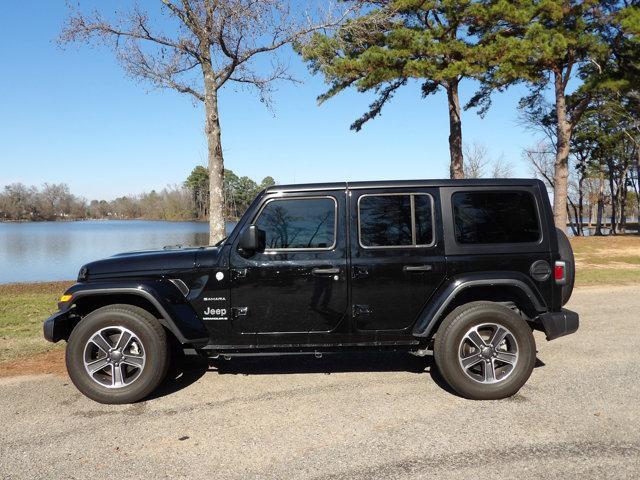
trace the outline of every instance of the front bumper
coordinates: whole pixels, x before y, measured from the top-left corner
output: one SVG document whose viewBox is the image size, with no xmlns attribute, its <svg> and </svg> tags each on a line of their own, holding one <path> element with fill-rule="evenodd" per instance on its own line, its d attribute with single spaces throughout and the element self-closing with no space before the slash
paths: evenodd
<svg viewBox="0 0 640 480">
<path fill-rule="evenodd" d="M 63 339 L 67 339 L 73 327 L 74 321 L 70 311 L 58 311 L 45 320 L 43 326 L 43 335 L 46 340 L 54 343 Z"/>
<path fill-rule="evenodd" d="M 543 314 L 536 318 L 545 334 L 548 341 L 567 335 L 571 334 L 577 331 L 579 326 L 579 317 L 578 313 L 563 308 L 560 312 L 549 312 Z"/>
</svg>

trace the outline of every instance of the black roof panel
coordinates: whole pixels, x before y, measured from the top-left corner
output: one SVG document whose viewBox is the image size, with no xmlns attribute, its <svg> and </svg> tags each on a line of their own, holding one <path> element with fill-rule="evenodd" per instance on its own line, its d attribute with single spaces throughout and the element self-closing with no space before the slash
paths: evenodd
<svg viewBox="0 0 640 480">
<path fill-rule="evenodd" d="M 485 187 L 490 186 L 531 186 L 539 183 L 540 180 L 529 178 L 511 178 L 507 179 L 466 179 L 462 180 L 440 179 L 418 180 L 395 180 L 344 182 L 279 185 L 277 185 L 267 188 L 265 192 L 287 192 L 304 191 L 327 190 L 356 189 L 383 188 L 407 188 L 430 187 L 444 187 L 461 186 L 466 187 L 481 186 Z"/>
</svg>

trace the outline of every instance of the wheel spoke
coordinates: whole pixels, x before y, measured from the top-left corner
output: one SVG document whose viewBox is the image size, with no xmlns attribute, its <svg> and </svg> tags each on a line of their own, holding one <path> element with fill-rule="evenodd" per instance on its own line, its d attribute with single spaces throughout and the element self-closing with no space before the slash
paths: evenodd
<svg viewBox="0 0 640 480">
<path fill-rule="evenodd" d="M 116 344 L 115 348 L 120 350 L 123 351 L 127 346 L 132 338 L 132 336 L 129 332 L 125 331 L 123 331 L 120 336 Z"/>
<path fill-rule="evenodd" d="M 124 386 L 123 373 L 122 369 L 122 365 L 118 365 L 112 364 L 112 386 L 117 387 Z"/>
<path fill-rule="evenodd" d="M 128 355 L 124 357 L 123 356 L 122 363 L 132 366 L 140 368 L 142 368 L 144 363 L 144 357 L 142 356 L 136 356 Z"/>
<path fill-rule="evenodd" d="M 517 360 L 517 354 L 508 352 L 504 352 L 498 351 L 496 359 L 500 361 L 508 364 L 515 365 L 515 364 Z"/>
<path fill-rule="evenodd" d="M 86 367 L 90 374 L 92 375 L 97 372 L 105 368 L 109 363 L 108 358 L 106 357 L 102 357 L 86 364 Z"/>
<path fill-rule="evenodd" d="M 498 325 L 489 343 L 495 348 L 497 348 L 504 339 L 508 333 L 508 331 L 504 328 Z"/>
<path fill-rule="evenodd" d="M 467 333 L 466 338 L 474 344 L 476 348 L 480 349 L 484 346 L 486 346 L 485 342 L 482 338 L 477 331 L 478 330 L 473 329 Z"/>
<path fill-rule="evenodd" d="M 465 370 L 473 366 L 482 361 L 482 355 L 478 353 L 477 353 L 461 359 L 461 363 L 463 367 Z"/>
<path fill-rule="evenodd" d="M 108 354 L 109 350 L 112 348 L 108 341 L 102 336 L 101 332 L 97 332 L 91 339 L 91 342 L 96 345 L 96 346 L 106 354 Z"/>
<path fill-rule="evenodd" d="M 496 380 L 496 376 L 495 367 L 493 361 L 489 361 L 484 363 L 484 367 L 483 371 L 484 375 L 484 380 L 487 384 Z"/>
</svg>

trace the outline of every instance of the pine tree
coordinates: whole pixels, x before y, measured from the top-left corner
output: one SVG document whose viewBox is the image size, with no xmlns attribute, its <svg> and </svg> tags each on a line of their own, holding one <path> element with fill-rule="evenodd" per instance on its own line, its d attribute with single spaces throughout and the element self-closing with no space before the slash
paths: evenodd
<svg viewBox="0 0 640 480">
<path fill-rule="evenodd" d="M 535 104 L 549 85 L 552 85 L 555 111 L 556 151 L 554 170 L 554 217 L 556 226 L 564 230 L 567 224 L 568 163 L 572 132 L 592 97 L 590 89 L 599 82 L 600 71 L 597 67 L 591 82 L 585 83 L 569 97 L 568 86 L 571 80 L 584 75 L 590 66 L 598 66 L 607 59 L 610 51 L 603 30 L 617 10 L 619 2 L 588 0 L 488 0 L 483 2 L 483 9 L 477 23 L 487 60 L 491 65 L 483 79 L 484 85 L 480 92 L 470 103 L 474 105 L 488 105 L 490 93 L 514 83 L 525 82 L 531 86 L 531 94 L 523 99 L 522 105 Z"/>
<path fill-rule="evenodd" d="M 484 72 L 483 54 L 470 32 L 470 26 L 474 21 L 478 3 L 470 0 L 392 0 L 383 2 L 378 1 L 350 2 L 365 4 L 361 15 L 345 23 L 332 33 L 327 34 L 316 32 L 308 42 L 296 47 L 315 74 L 321 72 L 331 88 L 318 98 L 321 103 L 351 86 L 362 92 L 374 91 L 377 95 L 369 110 L 353 123 L 351 129 L 359 131 L 365 123 L 379 115 L 383 107 L 393 96 L 396 91 L 413 80 L 422 81 L 422 94 L 426 97 L 443 88 L 447 94 L 450 130 L 449 141 L 451 161 L 450 166 L 450 178 L 463 178 L 462 128 L 459 86 L 462 79 L 478 77 Z"/>
</svg>

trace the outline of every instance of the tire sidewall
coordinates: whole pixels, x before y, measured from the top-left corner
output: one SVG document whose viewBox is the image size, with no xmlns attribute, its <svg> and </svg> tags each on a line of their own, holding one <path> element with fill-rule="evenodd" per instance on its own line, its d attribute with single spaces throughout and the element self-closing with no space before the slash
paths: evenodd
<svg viewBox="0 0 640 480">
<path fill-rule="evenodd" d="M 70 336 L 66 351 L 66 364 L 68 373 L 75 386 L 84 394 L 90 398 L 101 403 L 129 403 L 137 401 L 145 397 L 155 389 L 162 379 L 166 370 L 167 356 L 167 343 L 144 317 L 136 315 L 135 311 L 110 307 L 104 307 L 87 315 L 74 329 Z M 138 378 L 129 385 L 121 388 L 107 388 L 94 381 L 86 371 L 83 361 L 84 349 L 87 342 L 95 333 L 104 328 L 113 326 L 121 326 L 127 328 L 136 335 L 142 344 L 146 357 L 144 367 Z"/>
<path fill-rule="evenodd" d="M 474 399 L 497 399 L 509 397 L 516 393 L 528 379 L 535 364 L 536 352 L 535 341 L 530 328 L 516 313 L 504 306 L 487 302 L 475 302 L 454 310 L 445 320 L 438 331 L 434 352 L 437 365 L 442 375 L 449 385 L 458 393 L 464 397 Z M 518 360 L 514 369 L 505 380 L 492 384 L 481 384 L 468 377 L 459 363 L 459 347 L 465 334 L 473 327 L 486 323 L 493 323 L 505 327 L 513 333 L 518 346 Z"/>
</svg>

